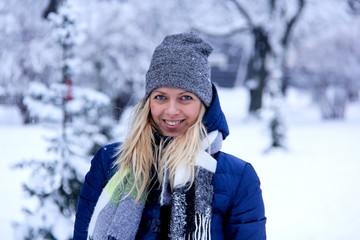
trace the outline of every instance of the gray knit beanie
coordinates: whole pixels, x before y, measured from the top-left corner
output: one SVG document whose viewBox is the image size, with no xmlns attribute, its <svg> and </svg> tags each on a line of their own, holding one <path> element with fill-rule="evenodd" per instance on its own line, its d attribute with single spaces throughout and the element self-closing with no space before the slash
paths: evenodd
<svg viewBox="0 0 360 240">
<path fill-rule="evenodd" d="M 212 99 L 212 86 L 210 76 L 210 67 L 208 63 L 208 57 L 211 53 L 213 48 L 210 44 L 199 37 L 199 35 L 192 31 L 189 32 L 171 35 L 166 36 L 162 43 L 155 49 L 148 72 L 146 74 L 146 87 L 145 98 L 149 97 L 149 96 L 154 89 L 161 87 L 173 87 L 182 89 L 191 92 L 201 99 L 207 108 L 211 103 Z"/>
</svg>

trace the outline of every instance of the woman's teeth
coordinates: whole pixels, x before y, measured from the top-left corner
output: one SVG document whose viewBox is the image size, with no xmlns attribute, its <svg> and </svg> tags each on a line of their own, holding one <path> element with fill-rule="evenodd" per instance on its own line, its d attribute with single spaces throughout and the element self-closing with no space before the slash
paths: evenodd
<svg viewBox="0 0 360 240">
<path fill-rule="evenodd" d="M 180 121 L 165 121 L 167 124 L 172 126 L 176 125 L 180 123 Z"/>
</svg>

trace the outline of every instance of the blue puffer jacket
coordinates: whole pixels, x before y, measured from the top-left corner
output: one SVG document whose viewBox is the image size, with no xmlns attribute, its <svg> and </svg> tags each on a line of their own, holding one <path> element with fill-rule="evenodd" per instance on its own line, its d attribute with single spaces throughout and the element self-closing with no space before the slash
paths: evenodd
<svg viewBox="0 0 360 240">
<path fill-rule="evenodd" d="M 260 186 L 260 182 L 254 168 L 248 163 L 231 155 L 221 152 L 217 152 L 214 156 L 217 161 L 217 166 L 213 181 L 214 190 L 213 209 L 211 232 L 211 237 L 216 240 L 229 239 L 259 240 L 266 239 L 265 225 L 266 219 L 264 215 L 264 206 Z M 74 230 L 74 240 L 86 239 L 88 226 L 93 211 L 98 198 L 107 182 L 111 177 L 114 172 L 112 165 L 115 159 L 114 156 L 118 142 L 101 148 L 96 154 L 92 160 L 90 170 L 87 174 L 81 190 L 81 194 L 79 199 Z M 214 95 L 213 100 L 204 117 L 203 122 L 209 132 L 216 130 L 220 131 L 225 139 L 229 132 L 227 123 L 224 115 L 221 109 L 218 96 L 215 87 L 213 87 Z M 154 212 L 157 216 L 160 212 Z"/>
</svg>

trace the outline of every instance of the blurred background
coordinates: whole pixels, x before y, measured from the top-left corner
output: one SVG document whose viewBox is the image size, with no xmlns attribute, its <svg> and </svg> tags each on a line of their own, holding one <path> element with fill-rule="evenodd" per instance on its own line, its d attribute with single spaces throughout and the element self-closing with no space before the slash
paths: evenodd
<svg viewBox="0 0 360 240">
<path fill-rule="evenodd" d="M 123 139 L 132 106 L 144 95 L 144 79 L 154 49 L 166 35 L 191 30 L 196 31 L 213 45 L 215 50 L 210 57 L 212 80 L 219 88 L 220 100 L 230 126 L 230 135 L 224 143 L 223 150 L 244 159 L 254 165 L 261 180 L 266 210 L 268 239 L 360 239 L 360 192 L 359 188 L 360 152 L 359 144 L 360 122 L 360 0 L 223 0 L 144 1 L 133 0 L 0 0 L 0 147 L 3 154 L 0 163 L 0 185 L 3 196 L 0 201 L 0 234 L 2 239 L 71 239 L 78 195 L 92 157 L 100 146 Z"/>
</svg>

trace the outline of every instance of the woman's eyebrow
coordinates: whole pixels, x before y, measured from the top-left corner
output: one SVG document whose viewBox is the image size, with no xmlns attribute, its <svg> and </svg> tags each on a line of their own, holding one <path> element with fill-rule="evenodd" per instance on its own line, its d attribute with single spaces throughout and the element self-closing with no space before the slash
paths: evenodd
<svg viewBox="0 0 360 240">
<path fill-rule="evenodd" d="M 194 95 L 194 94 L 188 91 L 182 91 L 184 92 L 180 92 L 179 95 L 186 94 L 190 94 Z"/>
<path fill-rule="evenodd" d="M 158 90 L 154 90 L 153 93 L 156 93 L 165 95 L 166 93 Z"/>
</svg>

